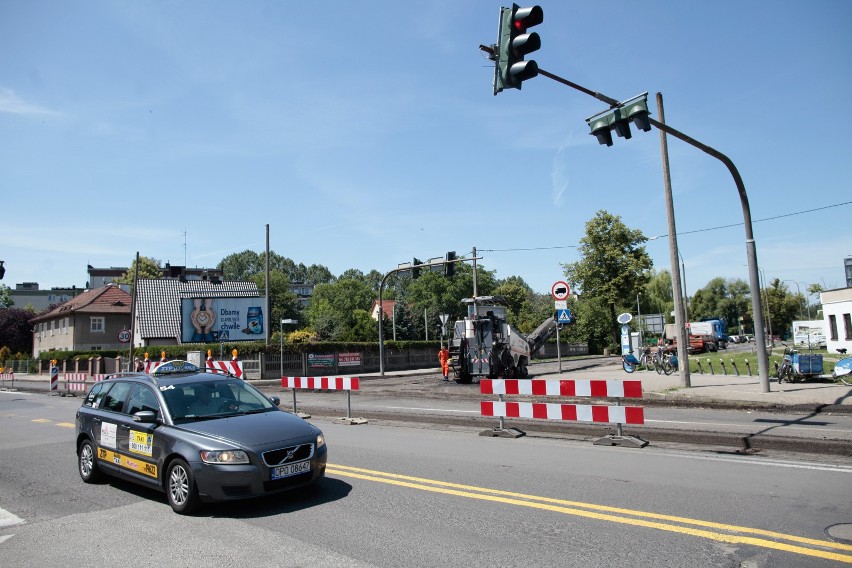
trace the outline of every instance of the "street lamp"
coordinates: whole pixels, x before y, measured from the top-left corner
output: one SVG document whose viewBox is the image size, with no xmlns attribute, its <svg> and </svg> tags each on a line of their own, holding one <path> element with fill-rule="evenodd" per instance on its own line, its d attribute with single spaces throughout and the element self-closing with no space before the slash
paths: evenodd
<svg viewBox="0 0 852 568">
<path fill-rule="evenodd" d="M 797 288 L 797 292 L 799 297 L 801 298 L 802 296 L 800 287 L 798 282 L 790 280 L 784 280 L 781 282 L 791 282 L 795 284 Z M 800 310 L 799 314 L 802 315 L 802 313 Z M 804 302 L 807 304 L 807 301 Z M 810 314 L 808 317 L 809 317 L 810 320 Z"/>
</svg>

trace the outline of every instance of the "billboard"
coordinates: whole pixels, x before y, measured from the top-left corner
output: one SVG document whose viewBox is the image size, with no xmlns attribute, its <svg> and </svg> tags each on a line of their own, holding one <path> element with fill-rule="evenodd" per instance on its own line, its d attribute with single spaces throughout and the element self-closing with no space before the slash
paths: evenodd
<svg viewBox="0 0 852 568">
<path fill-rule="evenodd" d="M 825 346 L 826 344 L 825 322 L 822 320 L 813 320 L 809 321 L 792 321 L 792 329 L 794 345 L 798 346 L 802 345 L 810 347 Z"/>
<path fill-rule="evenodd" d="M 265 338 L 266 330 L 263 308 L 266 299 L 262 297 L 231 297 L 225 298 L 190 297 L 181 299 L 181 343 L 232 341 L 247 341 Z"/>
</svg>

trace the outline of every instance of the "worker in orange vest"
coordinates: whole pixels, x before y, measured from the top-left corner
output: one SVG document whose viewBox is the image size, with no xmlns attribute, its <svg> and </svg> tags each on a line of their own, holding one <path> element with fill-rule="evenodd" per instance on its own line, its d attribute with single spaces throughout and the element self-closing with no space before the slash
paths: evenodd
<svg viewBox="0 0 852 568">
<path fill-rule="evenodd" d="M 442 346 L 439 352 L 438 356 L 441 366 L 444 381 L 448 381 L 449 365 L 450 354 L 446 347 Z"/>
</svg>

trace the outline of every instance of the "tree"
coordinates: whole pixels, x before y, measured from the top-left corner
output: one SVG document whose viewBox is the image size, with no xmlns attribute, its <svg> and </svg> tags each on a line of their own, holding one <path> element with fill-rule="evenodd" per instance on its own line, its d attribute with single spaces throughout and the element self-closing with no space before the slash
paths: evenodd
<svg viewBox="0 0 852 568">
<path fill-rule="evenodd" d="M 342 279 L 332 283 L 323 283 L 315 286 L 312 299 L 306 311 L 309 326 L 324 340 L 346 340 L 353 341 L 354 330 L 363 330 L 363 322 L 356 312 L 358 310 L 369 312 L 374 300 L 374 293 L 365 283 L 352 279 Z M 360 341 L 371 341 L 372 337 L 363 337 Z"/>
<path fill-rule="evenodd" d="M 301 322 L 304 318 L 301 312 L 300 305 L 298 298 L 291 290 L 291 283 L 289 277 L 280 270 L 270 270 L 270 287 L 269 302 L 271 314 L 271 321 L 275 323 L 270 331 L 275 332 L 275 328 L 282 319 L 295 319 Z M 256 283 L 261 294 L 265 294 L 265 273 L 251 275 L 250 280 Z"/>
<path fill-rule="evenodd" d="M 138 256 L 138 278 L 143 279 L 158 279 L 163 277 L 160 261 L 151 257 Z M 120 277 L 113 281 L 119 284 L 134 285 L 137 274 L 136 268 L 137 266 L 137 261 L 135 257 L 131 263 L 130 268 Z"/>
<path fill-rule="evenodd" d="M 672 285 L 672 276 L 670 270 L 664 269 L 659 272 L 652 270 L 649 280 L 644 289 L 640 298 L 640 303 L 642 314 L 663 314 L 666 322 L 669 322 L 670 315 L 674 308 L 674 303 Z"/>
<path fill-rule="evenodd" d="M 654 264 L 642 245 L 648 240 L 640 230 L 631 230 L 617 217 L 605 211 L 598 211 L 595 217 L 586 223 L 586 233 L 577 249 L 583 259 L 574 263 L 563 264 L 564 273 L 572 287 L 579 289 L 583 295 L 600 300 L 608 307 L 609 314 L 608 318 L 614 344 L 619 342 L 619 325 L 616 321 L 617 311 L 634 305 L 637 293 L 642 291 L 649 281 L 649 272 Z"/>
<path fill-rule="evenodd" d="M 786 285 L 776 277 L 764 291 L 766 304 L 764 308 L 771 324 L 772 334 L 784 338 L 792 333 L 792 322 L 802 310 L 802 296 L 790 294 Z"/>
<path fill-rule="evenodd" d="M 6 347 L 13 353 L 24 353 L 31 354 L 33 351 L 33 336 L 32 327 L 28 321 L 36 315 L 32 311 L 14 308 L 0 309 L 0 347 Z"/>
<path fill-rule="evenodd" d="M 10 308 L 13 304 L 13 300 L 11 294 L 11 290 L 8 286 L 4 285 L 0 285 L 0 308 Z"/>
</svg>

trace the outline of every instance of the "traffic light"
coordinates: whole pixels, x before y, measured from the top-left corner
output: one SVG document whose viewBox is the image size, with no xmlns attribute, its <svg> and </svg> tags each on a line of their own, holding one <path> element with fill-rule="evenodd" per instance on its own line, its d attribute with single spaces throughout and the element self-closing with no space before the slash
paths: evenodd
<svg viewBox="0 0 852 568">
<path fill-rule="evenodd" d="M 501 7 L 498 41 L 494 55 L 495 63 L 494 96 L 506 88 L 515 88 L 520 89 L 524 80 L 534 77 L 538 74 L 538 66 L 534 60 L 525 61 L 524 56 L 541 48 L 541 41 L 539 35 L 535 32 L 527 33 L 528 28 L 535 26 L 543 22 L 543 9 L 539 6 L 520 8 L 516 3 L 510 8 Z"/>
<path fill-rule="evenodd" d="M 415 258 L 413 258 L 412 267 L 412 279 L 415 279 L 419 277 L 420 273 L 420 269 L 419 267 L 422 263 L 419 259 Z"/>
<path fill-rule="evenodd" d="M 5 269 L 3 265 L 5 261 L 0 261 L 0 280 L 2 280 L 5 275 L 6 270 Z"/>
<path fill-rule="evenodd" d="M 454 276 L 455 270 L 455 263 L 456 255 L 455 251 L 448 251 L 445 256 L 444 275 L 450 277 Z"/>
<path fill-rule="evenodd" d="M 611 131 L 615 130 L 617 135 L 629 140 L 632 136 L 629 122 L 633 122 L 634 126 L 646 132 L 651 130 L 647 100 L 647 92 L 621 103 L 616 107 L 595 115 L 586 119 L 592 133 L 600 143 L 611 147 L 613 143 Z"/>
</svg>

